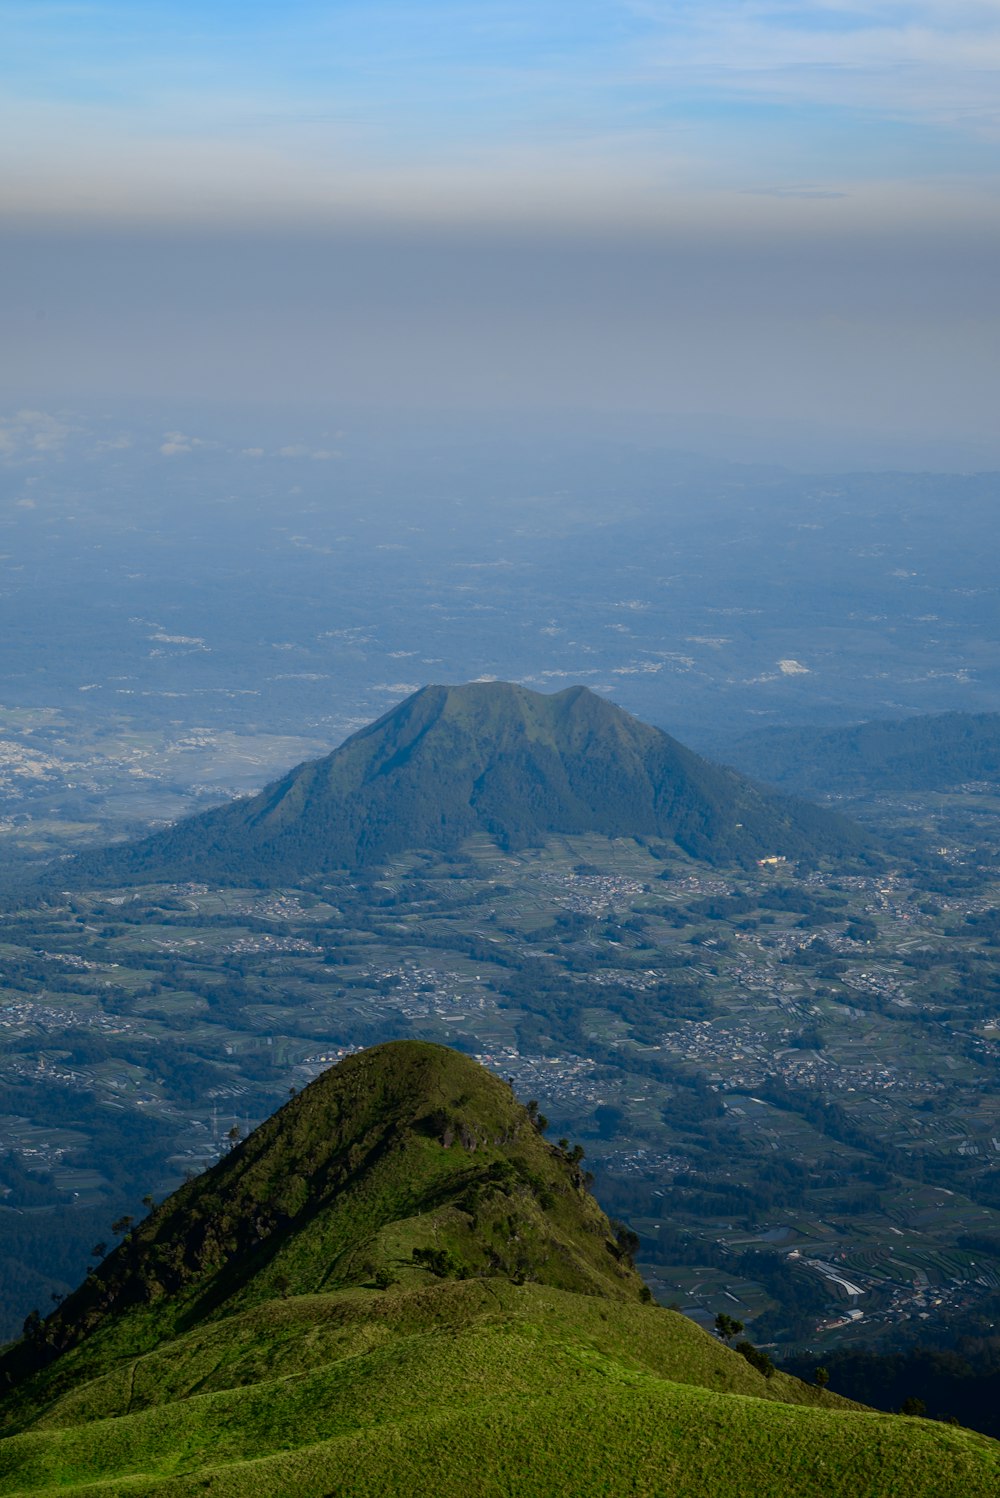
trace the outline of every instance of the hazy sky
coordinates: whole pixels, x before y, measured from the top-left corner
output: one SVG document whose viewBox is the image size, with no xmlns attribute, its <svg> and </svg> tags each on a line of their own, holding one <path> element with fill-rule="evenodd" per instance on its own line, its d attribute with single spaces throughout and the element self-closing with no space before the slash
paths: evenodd
<svg viewBox="0 0 1000 1498">
<path fill-rule="evenodd" d="M 0 3 L 0 269 L 4 406 L 132 395 L 325 400 L 432 407 L 540 407 L 649 412 L 721 425 L 816 428 L 942 443 L 959 459 L 1000 461 L 995 428 L 1000 340 L 1000 0 L 723 3 L 719 0 L 472 0 L 457 2 L 173 0 Z"/>
</svg>

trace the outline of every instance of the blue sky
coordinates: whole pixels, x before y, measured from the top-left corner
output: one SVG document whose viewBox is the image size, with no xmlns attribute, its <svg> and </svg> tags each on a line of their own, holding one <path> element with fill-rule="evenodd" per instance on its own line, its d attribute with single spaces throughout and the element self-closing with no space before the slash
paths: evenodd
<svg viewBox="0 0 1000 1498">
<path fill-rule="evenodd" d="M 1000 0 L 424 0 L 239 0 L 0 0 L 0 319 L 9 356 L 0 370 L 0 399 L 50 409 L 56 397 L 140 395 L 427 406 L 640 412 L 734 429 L 892 433 L 896 452 L 919 440 L 1000 458 L 995 415 L 1000 396 Z"/>
<path fill-rule="evenodd" d="M 353 206 L 413 214 L 506 212 L 599 214 L 602 201 L 643 221 L 704 201 L 766 195 L 817 203 L 854 197 L 858 205 L 948 197 L 981 208 L 997 194 L 1000 139 L 1000 5 L 994 0 L 727 3 L 723 0 L 433 0 L 426 3 L 190 0 L 64 0 L 0 3 L 0 81 L 8 211 L 145 214 L 294 211 L 309 216 Z"/>
</svg>

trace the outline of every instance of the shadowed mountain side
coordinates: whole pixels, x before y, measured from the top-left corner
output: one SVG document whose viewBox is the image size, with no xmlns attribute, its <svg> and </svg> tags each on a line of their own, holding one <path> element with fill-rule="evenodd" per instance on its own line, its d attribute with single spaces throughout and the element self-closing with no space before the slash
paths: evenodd
<svg viewBox="0 0 1000 1498">
<path fill-rule="evenodd" d="M 982 1498 L 996 1491 L 1000 1446 L 970 1432 L 865 1410 L 732 1351 L 678 1314 L 653 1305 L 627 1258 L 627 1244 L 587 1194 L 577 1152 L 544 1143 L 537 1119 L 502 1082 L 459 1053 L 420 1042 L 395 1042 L 353 1056 L 316 1081 L 207 1173 L 158 1207 L 67 1302 L 5 1354 L 2 1371 L 15 1382 L 0 1407 L 0 1494 L 246 1498 L 342 1494 L 346 1498 L 562 1498 L 669 1492 L 685 1498 L 811 1498 L 815 1495 L 904 1494 L 911 1498 Z"/>
<path fill-rule="evenodd" d="M 783 789 L 807 795 L 921 791 L 943 789 L 968 781 L 1000 781 L 1000 713 L 919 715 L 905 720 L 874 721 L 844 728 L 771 729 L 742 738 L 727 751 L 726 757 L 746 772 Z"/>
<path fill-rule="evenodd" d="M 486 834 L 508 849 L 533 845 L 553 834 L 592 833 L 663 840 L 708 863 L 745 863 L 776 852 L 790 857 L 853 854 L 863 849 L 863 834 L 852 824 L 819 809 L 762 790 L 733 772 L 705 761 L 670 737 L 580 686 L 547 696 L 505 682 L 424 688 L 322 759 L 301 765 L 257 795 L 193 817 L 140 842 L 83 855 L 51 878 L 104 882 L 196 878 L 230 881 L 283 880 L 376 862 L 413 847 L 451 851 L 471 834 Z"/>
</svg>

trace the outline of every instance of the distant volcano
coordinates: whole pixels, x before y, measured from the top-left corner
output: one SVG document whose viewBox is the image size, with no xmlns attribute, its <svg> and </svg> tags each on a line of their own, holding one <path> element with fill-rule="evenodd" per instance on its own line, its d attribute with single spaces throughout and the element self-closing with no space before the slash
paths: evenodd
<svg viewBox="0 0 1000 1498">
<path fill-rule="evenodd" d="M 258 794 L 192 817 L 139 842 L 87 855 L 59 869 L 62 881 L 77 874 L 103 882 L 203 878 L 224 882 L 279 881 L 378 863 L 407 849 L 455 850 L 469 835 L 486 834 L 507 849 L 537 845 L 554 833 L 661 839 L 705 863 L 749 863 L 764 856 L 808 857 L 858 853 L 864 837 L 851 823 L 811 806 L 761 789 L 730 770 L 716 766 L 582 686 L 545 696 L 505 682 L 476 683 L 459 686 L 426 686 L 325 757 L 299 766 Z"/>
</svg>

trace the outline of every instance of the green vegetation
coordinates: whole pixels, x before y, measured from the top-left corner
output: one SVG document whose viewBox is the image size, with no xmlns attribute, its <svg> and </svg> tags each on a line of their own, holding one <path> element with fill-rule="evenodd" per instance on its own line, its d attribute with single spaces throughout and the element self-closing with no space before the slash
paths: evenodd
<svg viewBox="0 0 1000 1498">
<path fill-rule="evenodd" d="M 997 1209 L 994 1092 L 997 993 L 994 852 L 942 866 L 933 904 L 921 879 L 901 870 L 846 876 L 831 862 L 746 870 L 707 869 L 659 843 L 589 836 L 549 839 L 543 848 L 505 853 L 488 839 L 469 840 L 457 854 L 409 853 L 376 870 L 325 876 L 292 888 L 256 891 L 190 883 L 78 892 L 3 916 L 5 986 L 0 998 L 0 1130 L 19 1167 L 7 1177 L 0 1279 L 6 1337 L 84 1274 L 90 1249 L 123 1214 L 137 1215 L 146 1186 L 159 1198 L 228 1148 L 233 1127 L 243 1134 L 346 1050 L 404 1034 L 439 1040 L 479 1056 L 552 1120 L 551 1135 L 583 1143 L 599 1201 L 640 1233 L 637 1260 L 659 1299 L 680 1304 L 707 1327 L 720 1309 L 741 1317 L 754 1344 L 810 1352 L 815 1367 L 833 1342 L 892 1338 L 905 1325 L 929 1339 L 1000 1284 L 1000 1213 Z M 866 1293 L 855 1303 L 809 1261 L 834 1261 Z M 853 1303 L 865 1313 L 860 1325 L 843 1321 Z"/>
<path fill-rule="evenodd" d="M 324 758 L 301 765 L 254 797 L 198 815 L 138 843 L 80 856 L 74 869 L 59 868 L 58 882 L 208 878 L 239 884 L 287 880 L 331 870 L 371 865 L 411 848 L 454 850 L 469 836 L 485 833 L 508 849 L 536 845 L 551 833 L 660 838 L 707 863 L 746 863 L 774 853 L 856 855 L 865 848 L 865 836 L 852 824 L 827 812 L 762 791 L 732 772 L 704 760 L 658 729 L 649 727 L 581 686 L 547 696 L 508 683 L 488 682 L 455 687 L 427 686 Z"/>
<path fill-rule="evenodd" d="M 832 1350 L 828 1357 L 829 1366 L 814 1370 L 817 1383 L 822 1371 L 826 1385 L 845 1395 L 885 1410 L 900 1410 L 908 1398 L 919 1398 L 933 1419 L 959 1420 L 995 1438 L 1000 1438 L 1000 1334 L 996 1331 L 1000 1297 L 994 1295 L 963 1328 L 962 1322 L 949 1327 L 951 1347 L 943 1349 L 912 1346 L 906 1351 L 881 1353 L 858 1347 Z M 809 1376 L 808 1359 L 794 1358 L 782 1365 L 800 1378 Z"/>
<path fill-rule="evenodd" d="M 874 722 L 836 729 L 771 729 L 747 737 L 731 748 L 731 757 L 738 766 L 767 782 L 802 794 L 823 796 L 836 791 L 850 794 L 939 790 L 966 782 L 996 782 L 1000 761 L 1000 713 L 973 714 L 952 712 Z"/>
<path fill-rule="evenodd" d="M 773 1369 L 765 1356 L 732 1351 L 679 1315 L 645 1303 L 641 1281 L 627 1263 L 628 1229 L 614 1230 L 584 1189 L 578 1151 L 548 1143 L 505 1084 L 453 1050 L 407 1041 L 352 1056 L 296 1097 L 214 1167 L 150 1213 L 64 1305 L 31 1325 L 1 1365 L 12 1384 L 1 1409 L 0 1494 L 306 1495 L 539 1495 L 645 1492 L 786 1495 L 879 1493 L 944 1498 L 992 1493 L 1000 1472 L 1000 1447 L 962 1429 L 871 1412 Z"/>
<path fill-rule="evenodd" d="M 317 874 L 280 889 L 189 882 L 54 891 L 3 911 L 0 1088 L 1 1336 L 69 1290 L 87 1267 L 90 1246 L 115 1237 L 145 1184 L 159 1197 L 224 1151 L 298 1086 L 349 1049 L 404 1034 L 449 1042 L 482 1058 L 553 1120 L 553 1134 L 583 1140 L 601 1204 L 630 1222 L 642 1241 L 631 1249 L 660 1299 L 677 1302 L 707 1326 L 721 1309 L 740 1314 L 753 1345 L 820 1358 L 833 1343 L 894 1339 L 916 1323 L 929 1338 L 1000 1285 L 1000 1207 L 993 1084 L 998 1032 L 995 803 L 971 790 L 915 803 L 908 814 L 924 854 L 875 869 L 811 855 L 777 864 L 709 866 L 681 851 L 676 838 L 557 834 L 520 847 L 516 827 L 472 835 L 449 850 L 413 849 L 355 869 Z M 632 773 L 647 745 L 671 743 L 585 691 L 547 697 L 490 684 L 422 693 L 353 741 L 379 795 L 404 772 L 456 794 L 491 740 L 512 734 L 510 752 L 554 753 L 564 769 L 503 791 L 507 807 L 545 819 L 546 797 L 616 759 Z M 291 792 L 273 811 L 282 828 L 298 803 Z M 320 763 L 300 771 L 322 797 Z M 489 801 L 481 777 L 466 808 Z M 642 774 L 628 780 L 642 805 Z"/>
<path fill-rule="evenodd" d="M 605 1292 L 638 1299 L 642 1286 L 606 1220 L 586 1192 L 577 1155 L 544 1142 L 536 1121 L 517 1103 L 508 1085 L 455 1052 L 418 1042 L 397 1042 L 350 1057 L 288 1103 L 203 1175 L 188 1183 L 148 1216 L 31 1335 L 0 1361 L 0 1373 L 19 1378 L 76 1345 L 105 1346 L 94 1334 L 107 1326 L 117 1345 L 144 1352 L 150 1340 L 174 1333 L 189 1317 L 224 1304 L 244 1306 L 293 1285 L 298 1295 L 369 1282 L 378 1270 L 410 1262 L 438 1277 L 500 1274 L 586 1293 Z M 138 1318 L 121 1322 L 122 1310 L 134 1307 Z"/>
</svg>

